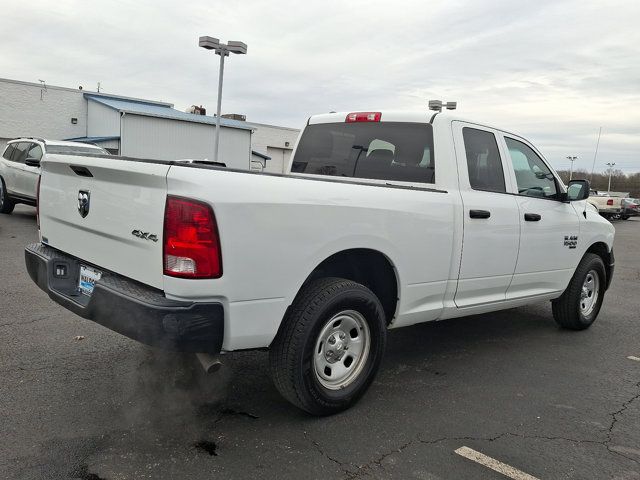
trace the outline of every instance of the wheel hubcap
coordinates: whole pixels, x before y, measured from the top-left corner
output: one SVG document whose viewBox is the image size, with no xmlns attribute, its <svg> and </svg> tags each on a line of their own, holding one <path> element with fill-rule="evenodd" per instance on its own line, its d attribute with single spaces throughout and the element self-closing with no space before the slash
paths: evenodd
<svg viewBox="0 0 640 480">
<path fill-rule="evenodd" d="M 317 380 L 326 388 L 333 390 L 343 389 L 352 383 L 361 372 L 368 358 L 370 347 L 370 331 L 364 316 L 355 310 L 345 310 L 335 315 L 323 326 L 317 339 L 314 354 L 314 370 Z"/>
<path fill-rule="evenodd" d="M 587 274 L 583 283 L 580 298 L 580 309 L 583 315 L 587 316 L 591 314 L 596 306 L 599 294 L 599 276 L 597 272 L 591 269 Z"/>
</svg>

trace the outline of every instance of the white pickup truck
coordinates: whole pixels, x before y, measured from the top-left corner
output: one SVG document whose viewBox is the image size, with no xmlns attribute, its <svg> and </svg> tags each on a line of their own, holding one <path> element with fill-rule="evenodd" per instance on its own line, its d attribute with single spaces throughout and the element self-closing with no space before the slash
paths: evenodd
<svg viewBox="0 0 640 480">
<path fill-rule="evenodd" d="M 31 278 L 58 303 L 81 316 L 149 345 L 212 356 L 236 350 L 268 348 L 273 381 L 284 397 L 302 409 L 316 415 L 332 414 L 349 407 L 366 391 L 381 364 L 388 328 L 489 312 L 551 299 L 554 317 L 562 327 L 579 330 L 589 327 L 597 316 L 614 271 L 613 227 L 585 202 L 590 187 L 585 180 L 572 181 L 567 189 L 539 152 L 526 139 L 503 130 L 460 119 L 450 114 L 382 112 L 327 113 L 311 117 L 301 134 L 287 175 L 237 171 L 215 166 L 114 157 L 105 160 L 99 155 L 49 155 L 43 160 L 39 197 L 40 242 L 26 247 L 26 265 Z"/>
<path fill-rule="evenodd" d="M 613 197 L 604 192 L 602 193 L 592 190 L 588 199 L 588 202 L 596 208 L 600 215 L 608 219 L 616 219 L 621 215 L 622 209 L 622 197 Z"/>
</svg>

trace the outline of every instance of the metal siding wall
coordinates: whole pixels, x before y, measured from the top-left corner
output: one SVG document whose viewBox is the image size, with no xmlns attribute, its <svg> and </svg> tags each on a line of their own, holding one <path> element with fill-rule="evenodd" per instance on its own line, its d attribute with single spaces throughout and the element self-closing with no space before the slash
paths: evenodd
<svg viewBox="0 0 640 480">
<path fill-rule="evenodd" d="M 0 138 L 13 138 L 23 136 L 35 136 L 56 140 L 85 136 L 87 131 L 87 102 L 83 96 L 83 91 L 66 90 L 50 88 L 42 92 L 40 86 L 30 85 L 8 81 L 0 81 Z M 73 116 L 79 120 L 77 124 L 70 123 Z"/>
<path fill-rule="evenodd" d="M 94 101 L 88 100 L 87 137 L 104 136 L 120 136 L 120 115 L 118 111 L 98 103 Z"/>
<path fill-rule="evenodd" d="M 211 125 L 131 114 L 126 114 L 122 119 L 121 155 L 144 158 L 167 160 L 188 159 L 202 160 L 206 159 L 213 160 L 213 151 L 215 127 Z M 232 168 L 249 169 L 250 163 L 251 139 L 250 131 L 223 127 L 221 131 L 219 157 L 227 166 Z"/>
</svg>

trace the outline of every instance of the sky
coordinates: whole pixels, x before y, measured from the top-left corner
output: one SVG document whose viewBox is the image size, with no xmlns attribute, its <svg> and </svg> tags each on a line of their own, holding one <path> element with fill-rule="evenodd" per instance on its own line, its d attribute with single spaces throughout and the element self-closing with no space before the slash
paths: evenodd
<svg viewBox="0 0 640 480">
<path fill-rule="evenodd" d="M 170 102 L 182 110 L 193 104 L 206 106 L 209 114 L 215 113 L 219 57 L 197 46 L 200 35 L 247 42 L 248 54 L 229 57 L 225 64 L 223 113 L 244 113 L 249 121 L 301 128 L 309 115 L 331 111 L 394 110 L 426 111 L 429 98 L 457 102 L 461 116 L 519 133 L 534 143 L 558 170 L 569 167 L 568 155 L 579 156 L 574 168 L 591 171 L 599 128 L 603 127 L 595 170 L 604 170 L 608 161 L 627 173 L 640 171 L 640 4 L 639 0 L 575 1 L 554 0 L 414 1 L 295 1 L 139 0 L 135 2 L 76 0 L 14 2 L 2 0 L 2 26 L 0 30 L 0 77 L 26 81 L 46 80 L 47 84 L 95 90 L 99 81 L 103 92 Z"/>
</svg>

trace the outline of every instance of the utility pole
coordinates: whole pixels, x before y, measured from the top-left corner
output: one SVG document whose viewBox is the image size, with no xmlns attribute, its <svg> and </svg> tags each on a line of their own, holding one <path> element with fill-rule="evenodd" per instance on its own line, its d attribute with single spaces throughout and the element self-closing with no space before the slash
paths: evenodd
<svg viewBox="0 0 640 480">
<path fill-rule="evenodd" d="M 574 161 L 579 157 L 575 156 L 567 156 L 566 158 L 571 162 L 570 165 L 570 176 L 569 181 L 571 181 L 572 180 L 572 176 Z"/>
<path fill-rule="evenodd" d="M 609 166 L 609 171 L 608 188 L 607 192 L 609 196 L 610 195 L 610 191 L 611 183 L 612 172 L 613 166 L 617 165 L 616 164 L 615 162 L 611 163 L 612 162 L 607 162 L 609 163 L 605 164 Z"/>
</svg>

